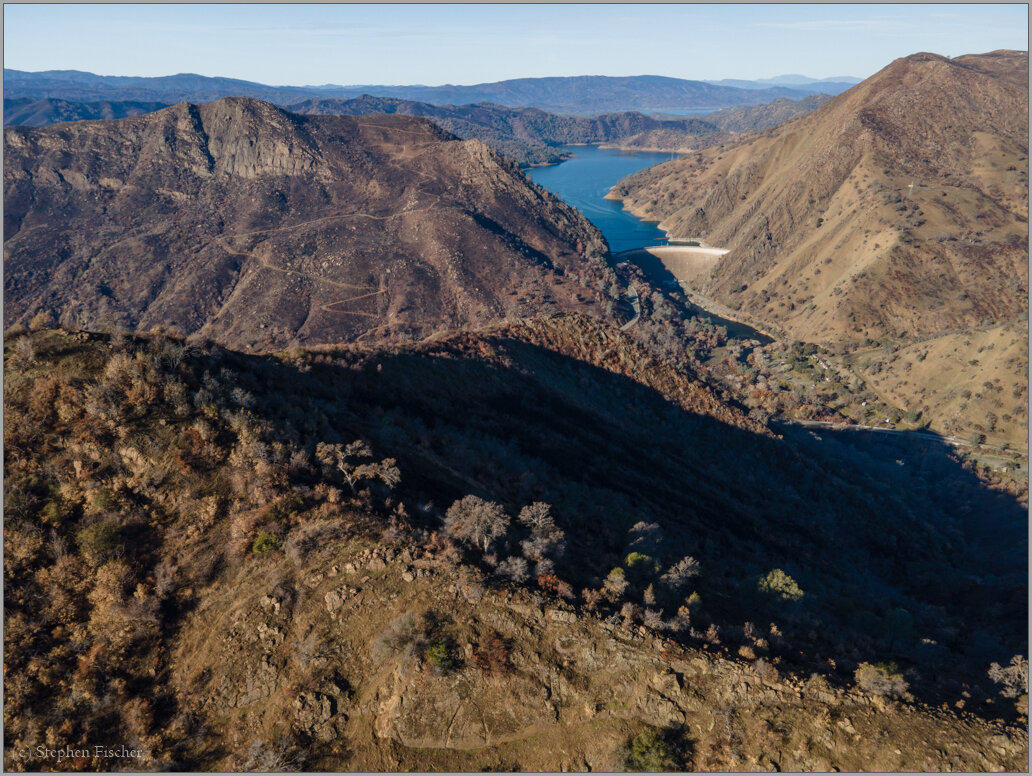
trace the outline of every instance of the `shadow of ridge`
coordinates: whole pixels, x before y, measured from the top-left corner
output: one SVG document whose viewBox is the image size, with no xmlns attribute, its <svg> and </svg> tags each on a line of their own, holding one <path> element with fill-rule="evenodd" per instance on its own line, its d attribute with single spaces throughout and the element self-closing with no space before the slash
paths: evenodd
<svg viewBox="0 0 1032 776">
<path fill-rule="evenodd" d="M 403 473 L 402 495 L 446 505 L 469 492 L 504 503 L 511 513 L 535 499 L 550 502 L 571 546 L 558 572 L 576 586 L 594 586 L 627 555 L 627 528 L 639 520 L 660 522 L 667 535 L 659 554 L 664 566 L 689 553 L 702 561 L 704 573 L 694 584 L 704 603 L 698 624 L 719 623 L 733 645 L 743 622 L 778 622 L 789 645 L 779 653 L 817 671 L 828 656 L 840 663 L 839 681 L 851 679 L 851 667 L 861 661 L 894 660 L 910 670 L 914 694 L 933 703 L 955 700 L 960 682 L 989 686 L 984 673 L 990 661 L 1004 662 L 1024 648 L 1027 580 L 993 574 L 993 567 L 1017 568 L 1025 548 L 1019 543 L 1005 546 L 1024 510 L 1016 500 L 987 490 L 938 446 L 921 453 L 922 466 L 901 466 L 877 449 L 858 449 L 835 439 L 788 435 L 782 441 L 747 431 L 668 401 L 660 391 L 594 364 L 506 334 L 462 334 L 391 351 L 340 350 L 318 354 L 305 374 L 267 358 L 234 354 L 251 372 L 291 386 L 300 413 L 308 401 L 347 405 L 346 433 L 367 437 L 382 455 L 397 457 Z M 806 593 L 798 606 L 756 595 L 756 579 L 773 568 L 785 569 Z M 966 548 L 980 522 L 1008 557 L 1004 564 L 974 555 Z M 937 644 L 931 656 L 922 638 Z"/>
<path fill-rule="evenodd" d="M 679 281 L 658 257 L 650 253 L 644 247 L 619 252 L 612 255 L 612 261 L 617 263 L 626 261 L 640 268 L 649 282 L 656 287 L 661 289 L 676 285 L 680 291 Z M 713 325 L 725 326 L 730 337 L 738 339 L 755 339 L 764 345 L 773 342 L 772 338 L 749 325 L 723 317 L 702 307 L 689 299 L 689 305 L 697 317 L 710 319 Z"/>
<path fill-rule="evenodd" d="M 640 268 L 649 282 L 655 286 L 661 288 L 666 284 L 677 284 L 677 279 L 662 262 L 659 258 L 650 253 L 644 248 L 636 248 L 612 254 L 612 260 L 618 263 L 624 261 L 634 264 Z"/>
<path fill-rule="evenodd" d="M 940 488 L 952 494 L 963 494 L 954 513 L 963 523 L 972 569 L 999 576 L 1002 562 L 1011 561 L 1018 564 L 1012 570 L 1027 571 L 1028 548 L 1027 511 L 1012 495 L 986 487 L 974 472 L 964 468 L 957 455 L 957 449 L 940 434 L 930 430 L 897 433 L 887 430 L 859 427 L 807 429 L 792 423 L 781 426 L 786 435 L 795 437 L 805 431 L 812 440 L 814 434 L 852 447 L 880 460 L 884 468 L 909 467 L 914 476 L 922 480 L 936 482 Z M 1001 520 L 986 520 L 987 515 L 1007 516 Z"/>
</svg>

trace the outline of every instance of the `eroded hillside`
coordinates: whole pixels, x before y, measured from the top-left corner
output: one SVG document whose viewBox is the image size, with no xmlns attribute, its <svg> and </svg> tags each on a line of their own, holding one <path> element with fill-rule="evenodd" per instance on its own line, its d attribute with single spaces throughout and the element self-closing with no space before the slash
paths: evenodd
<svg viewBox="0 0 1032 776">
<path fill-rule="evenodd" d="M 116 121 L 5 129 L 5 323 L 25 322 L 42 311 L 73 327 L 146 329 L 159 324 L 187 334 L 200 331 L 236 347 L 259 349 L 302 343 L 418 338 L 438 329 L 540 313 L 579 311 L 613 319 L 612 274 L 604 260 L 607 249 L 601 234 L 578 213 L 539 188 L 477 141 L 460 141 L 426 121 L 402 116 L 297 116 L 256 100 L 234 98 L 200 106 L 180 104 L 152 114 Z"/>
</svg>

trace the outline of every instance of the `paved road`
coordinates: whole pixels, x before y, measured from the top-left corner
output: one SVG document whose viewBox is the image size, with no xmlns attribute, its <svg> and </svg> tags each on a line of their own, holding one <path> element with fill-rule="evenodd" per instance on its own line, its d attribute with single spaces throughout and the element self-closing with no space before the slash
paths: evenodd
<svg viewBox="0 0 1032 776">
<path fill-rule="evenodd" d="M 626 330 L 638 322 L 640 318 L 640 303 L 638 293 L 636 288 L 632 283 L 628 289 L 628 293 L 634 313 L 634 317 L 629 321 L 621 326 L 621 330 Z"/>
<path fill-rule="evenodd" d="M 866 425 L 792 419 L 782 419 L 775 422 L 787 425 L 794 425 L 809 427 L 825 428 L 838 431 L 848 430 L 857 431 L 870 431 L 879 433 L 894 434 L 926 439 L 933 441 L 944 442 L 954 446 L 961 446 L 972 447 L 977 446 L 965 440 L 955 437 L 926 432 L 867 426 Z M 991 451 L 1004 451 L 999 447 L 979 443 L 978 448 Z"/>
</svg>

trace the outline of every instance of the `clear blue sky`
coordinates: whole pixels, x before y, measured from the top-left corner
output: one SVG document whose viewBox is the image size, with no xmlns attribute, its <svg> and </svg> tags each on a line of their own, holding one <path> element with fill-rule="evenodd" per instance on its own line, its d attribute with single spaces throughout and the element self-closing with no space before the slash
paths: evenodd
<svg viewBox="0 0 1032 776">
<path fill-rule="evenodd" d="M 1028 11 L 1024 4 L 918 5 L 670 5 L 648 4 L 600 5 L 95 5 L 9 5 L 4 6 L 4 67 L 24 70 L 75 69 L 108 75 L 158 76 L 184 72 L 240 78 L 275 85 L 346 84 L 468 84 L 520 77 L 593 74 L 610 75 L 654 74 L 693 79 L 758 78 L 796 72 L 817 78 L 844 75 L 867 77 L 898 57 L 924 50 L 951 56 L 1003 48 L 1028 49 Z"/>
</svg>

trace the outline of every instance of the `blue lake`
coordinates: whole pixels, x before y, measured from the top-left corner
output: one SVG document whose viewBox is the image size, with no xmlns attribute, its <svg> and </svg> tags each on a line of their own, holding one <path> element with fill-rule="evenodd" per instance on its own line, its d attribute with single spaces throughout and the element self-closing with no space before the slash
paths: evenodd
<svg viewBox="0 0 1032 776">
<path fill-rule="evenodd" d="M 533 168 L 526 171 L 531 179 L 581 211 L 604 235 L 614 253 L 638 247 L 667 244 L 666 236 L 655 224 L 643 221 L 624 210 L 621 203 L 604 199 L 610 188 L 622 178 L 640 170 L 677 157 L 669 153 L 627 152 L 600 149 L 596 146 L 564 146 L 563 149 L 574 154 L 573 158 L 557 165 Z"/>
</svg>

